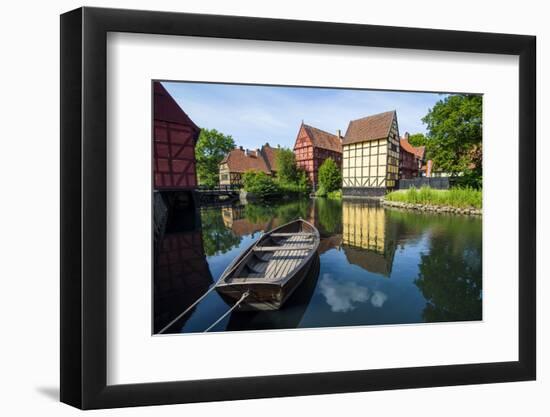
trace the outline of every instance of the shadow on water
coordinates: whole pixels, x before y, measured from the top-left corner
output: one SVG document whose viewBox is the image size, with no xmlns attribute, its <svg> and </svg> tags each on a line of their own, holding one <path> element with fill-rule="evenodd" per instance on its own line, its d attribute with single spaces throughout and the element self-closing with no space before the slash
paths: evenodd
<svg viewBox="0 0 550 417">
<path fill-rule="evenodd" d="M 308 306 L 318 281 L 320 266 L 319 256 L 316 256 L 309 273 L 305 279 L 286 302 L 280 311 L 235 312 L 231 314 L 226 330 L 230 331 L 239 330 L 259 330 L 282 329 L 288 329 L 297 328 Z"/>
<path fill-rule="evenodd" d="M 157 251 L 154 281 L 154 329 L 155 333 L 183 311 L 211 287 L 228 264 L 264 232 L 298 218 L 305 218 L 318 228 L 321 238 L 315 269 L 279 311 L 248 312 L 234 312 L 217 326 L 218 331 L 254 330 L 315 327 L 481 320 L 482 316 L 481 219 L 461 216 L 427 214 L 387 209 L 375 201 L 356 201 L 320 199 L 281 202 L 238 204 L 212 208 L 204 207 L 191 213 L 175 213 L 188 218 L 200 218 L 198 224 L 185 226 L 186 221 L 170 219 Z M 214 290 L 201 303 L 169 329 L 167 333 L 203 331 L 229 308 Z"/>
</svg>

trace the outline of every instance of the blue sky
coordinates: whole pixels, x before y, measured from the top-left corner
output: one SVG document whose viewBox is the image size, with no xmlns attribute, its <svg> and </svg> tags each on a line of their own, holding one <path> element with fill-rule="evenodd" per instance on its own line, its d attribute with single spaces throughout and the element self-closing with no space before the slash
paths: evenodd
<svg viewBox="0 0 550 417">
<path fill-rule="evenodd" d="M 369 115 L 391 110 L 397 110 L 400 135 L 407 131 L 411 133 L 425 132 L 425 127 L 421 119 L 435 103 L 443 98 L 442 94 L 385 91 L 261 86 L 172 82 L 162 82 L 164 86 L 181 107 L 199 127 L 218 130 L 233 137 L 237 145 L 252 149 L 257 148 L 268 141 L 273 146 L 277 145 L 292 148 L 299 128 L 302 122 L 335 134 L 339 128 L 344 135 L 349 121 Z"/>
</svg>

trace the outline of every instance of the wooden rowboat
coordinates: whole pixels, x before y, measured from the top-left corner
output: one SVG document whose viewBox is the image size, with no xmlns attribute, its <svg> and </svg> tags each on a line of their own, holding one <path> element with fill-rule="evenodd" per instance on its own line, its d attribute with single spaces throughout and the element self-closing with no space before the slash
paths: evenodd
<svg viewBox="0 0 550 417">
<path fill-rule="evenodd" d="M 216 290 L 228 303 L 233 304 L 239 302 L 238 309 L 242 311 L 263 310 L 278 310 L 306 277 L 309 271 L 317 251 L 320 241 L 319 232 L 314 226 L 305 220 L 300 219 L 281 226 L 266 233 L 257 241 L 232 262 L 224 272 L 216 285 Z"/>
</svg>

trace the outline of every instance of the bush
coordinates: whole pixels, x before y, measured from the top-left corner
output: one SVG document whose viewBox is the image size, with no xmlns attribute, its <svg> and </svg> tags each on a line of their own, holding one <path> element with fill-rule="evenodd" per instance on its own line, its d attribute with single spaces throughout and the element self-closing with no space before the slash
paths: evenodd
<svg viewBox="0 0 550 417">
<path fill-rule="evenodd" d="M 320 167 L 318 172 L 319 178 L 319 188 L 323 188 L 328 192 L 335 191 L 341 188 L 342 184 L 342 176 L 341 171 L 337 165 L 331 158 L 327 158 Z"/>
<path fill-rule="evenodd" d="M 327 195 L 327 191 L 323 185 L 320 185 L 315 194 L 318 197 L 326 197 Z"/>
<path fill-rule="evenodd" d="M 285 183 L 293 183 L 297 182 L 298 176 L 298 172 L 296 164 L 295 154 L 292 150 L 285 148 L 280 148 L 276 150 L 276 166 L 278 178 Z"/>
<path fill-rule="evenodd" d="M 307 175 L 304 170 L 296 170 L 296 178 L 292 181 L 284 180 L 280 177 L 277 178 L 277 183 L 280 189 L 283 194 L 306 194 L 310 192 L 310 187 Z"/>
<path fill-rule="evenodd" d="M 454 187 L 463 188 L 467 188 L 482 189 L 482 177 L 481 173 L 474 170 L 465 170 L 462 176 L 453 177 L 453 183 Z"/>
<path fill-rule="evenodd" d="M 459 187 L 448 190 L 435 190 L 428 187 L 423 187 L 419 189 L 411 188 L 406 191 L 395 191 L 387 194 L 385 198 L 390 201 L 394 201 L 417 204 L 424 204 L 465 208 L 469 207 L 478 208 L 482 208 L 482 191 L 474 189 L 470 187 L 460 188 Z"/>
<path fill-rule="evenodd" d="M 259 171 L 255 171 L 251 170 L 244 173 L 243 176 L 243 183 L 245 191 L 255 195 L 260 198 L 264 199 L 272 197 L 279 195 L 281 191 L 278 185 L 270 175 L 269 177 L 266 173 Z"/>
<path fill-rule="evenodd" d="M 342 190 L 340 189 L 341 190 L 332 191 L 326 194 L 329 199 L 338 200 L 342 199 Z"/>
</svg>

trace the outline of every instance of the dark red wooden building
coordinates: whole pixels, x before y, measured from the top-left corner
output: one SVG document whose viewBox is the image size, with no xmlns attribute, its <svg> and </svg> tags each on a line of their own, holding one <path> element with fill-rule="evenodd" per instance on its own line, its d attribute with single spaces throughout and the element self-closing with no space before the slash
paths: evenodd
<svg viewBox="0 0 550 417">
<path fill-rule="evenodd" d="M 406 132 L 404 136 L 400 140 L 400 147 L 401 149 L 399 161 L 399 175 L 400 179 L 411 179 L 420 176 L 421 170 L 424 162 L 425 148 L 424 146 L 416 147 L 409 143 L 409 133 Z"/>
<path fill-rule="evenodd" d="M 200 130 L 164 88 L 160 82 L 154 82 L 154 126 L 153 130 L 154 152 L 154 189 L 162 191 L 174 191 L 193 190 L 197 185 L 195 146 Z"/>
<path fill-rule="evenodd" d="M 318 177 L 318 169 L 326 159 L 332 158 L 340 168 L 342 163 L 342 148 L 340 135 L 335 135 L 308 125 L 302 123 L 300 127 L 294 147 L 297 166 L 305 170 L 313 187 L 317 189 Z"/>
</svg>

